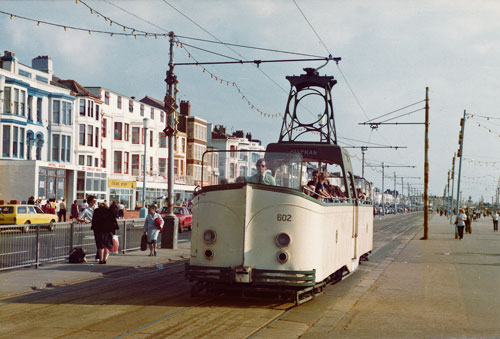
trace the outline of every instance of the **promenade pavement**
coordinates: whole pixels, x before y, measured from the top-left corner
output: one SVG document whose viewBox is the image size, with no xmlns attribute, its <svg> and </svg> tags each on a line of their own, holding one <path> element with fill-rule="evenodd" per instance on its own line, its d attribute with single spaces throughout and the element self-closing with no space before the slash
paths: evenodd
<svg viewBox="0 0 500 339">
<path fill-rule="evenodd" d="M 500 338 L 500 232 L 494 232 L 491 217 L 480 219 L 472 224 L 472 234 L 465 234 L 462 240 L 455 239 L 455 227 L 445 217 L 434 214 L 430 218 L 428 240 L 419 240 L 423 235 L 423 227 L 404 241 L 388 256 L 381 260 L 367 262 L 373 267 L 364 273 L 362 268 L 351 277 L 342 282 L 352 284 L 345 294 L 332 298 L 328 310 L 302 334 L 300 338 L 496 338 Z"/>
<path fill-rule="evenodd" d="M 153 267 L 174 261 L 188 259 L 190 254 L 190 242 L 178 243 L 178 249 L 158 249 L 156 257 L 148 257 L 149 250 L 129 252 L 125 254 L 111 254 L 106 264 L 99 264 L 94 259 L 94 255 L 87 257 L 87 263 L 72 264 L 67 262 L 54 264 L 49 264 L 41 266 L 37 269 L 31 268 L 12 270 L 0 272 L 0 297 L 10 296 L 44 288 L 79 282 L 98 278 L 104 275 L 135 268 Z"/>
</svg>

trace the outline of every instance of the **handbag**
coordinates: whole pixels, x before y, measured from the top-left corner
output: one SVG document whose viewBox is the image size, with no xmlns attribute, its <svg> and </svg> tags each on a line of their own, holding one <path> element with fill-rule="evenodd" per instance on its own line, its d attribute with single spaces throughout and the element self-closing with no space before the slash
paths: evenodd
<svg viewBox="0 0 500 339">
<path fill-rule="evenodd" d="M 147 235 L 145 234 L 143 234 L 141 238 L 140 250 L 143 251 L 145 251 L 147 248 Z"/>
<path fill-rule="evenodd" d="M 109 251 L 114 253 L 118 253 L 119 244 L 119 240 L 118 235 L 113 235 L 113 246 Z"/>
</svg>

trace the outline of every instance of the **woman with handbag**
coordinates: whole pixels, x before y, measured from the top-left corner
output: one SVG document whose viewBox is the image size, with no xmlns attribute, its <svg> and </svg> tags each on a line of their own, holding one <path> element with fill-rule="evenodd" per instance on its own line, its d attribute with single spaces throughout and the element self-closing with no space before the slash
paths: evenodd
<svg viewBox="0 0 500 339">
<path fill-rule="evenodd" d="M 161 231 L 164 223 L 163 219 L 160 214 L 156 213 L 156 208 L 152 205 L 148 207 L 148 214 L 145 219 L 144 228 L 144 234 L 147 234 L 147 242 L 149 246 L 150 251 L 149 256 L 157 256 L 157 240 L 159 232 Z"/>
<path fill-rule="evenodd" d="M 94 235 L 98 252 L 99 264 L 106 264 L 106 261 L 109 255 L 109 250 L 113 249 L 114 245 L 113 240 L 113 236 L 118 228 L 118 224 L 116 219 L 113 214 L 105 204 L 100 204 L 98 208 L 94 211 L 92 219 L 92 225 L 91 229 L 94 231 Z"/>
</svg>

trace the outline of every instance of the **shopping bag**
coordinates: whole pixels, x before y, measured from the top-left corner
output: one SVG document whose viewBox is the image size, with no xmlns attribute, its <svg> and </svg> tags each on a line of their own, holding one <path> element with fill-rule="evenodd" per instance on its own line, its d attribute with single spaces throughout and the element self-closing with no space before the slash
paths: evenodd
<svg viewBox="0 0 500 339">
<path fill-rule="evenodd" d="M 140 247 L 141 251 L 145 251 L 147 248 L 147 235 L 145 234 L 143 234 L 141 238 L 141 243 Z"/>
<path fill-rule="evenodd" d="M 118 235 L 113 235 L 113 248 L 112 248 L 108 251 L 115 253 L 119 252 L 118 251 L 119 246 L 119 242 Z"/>
</svg>

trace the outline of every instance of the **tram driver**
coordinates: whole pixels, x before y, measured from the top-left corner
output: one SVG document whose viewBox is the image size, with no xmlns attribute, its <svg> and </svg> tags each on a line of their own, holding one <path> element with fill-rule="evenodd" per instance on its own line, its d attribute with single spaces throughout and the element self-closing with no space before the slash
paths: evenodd
<svg viewBox="0 0 500 339">
<path fill-rule="evenodd" d="M 275 186 L 276 185 L 275 180 L 273 176 L 267 172 L 267 167 L 265 159 L 261 158 L 256 163 L 257 173 L 249 177 L 248 177 L 247 181 L 251 183 L 256 183 Z"/>
</svg>

